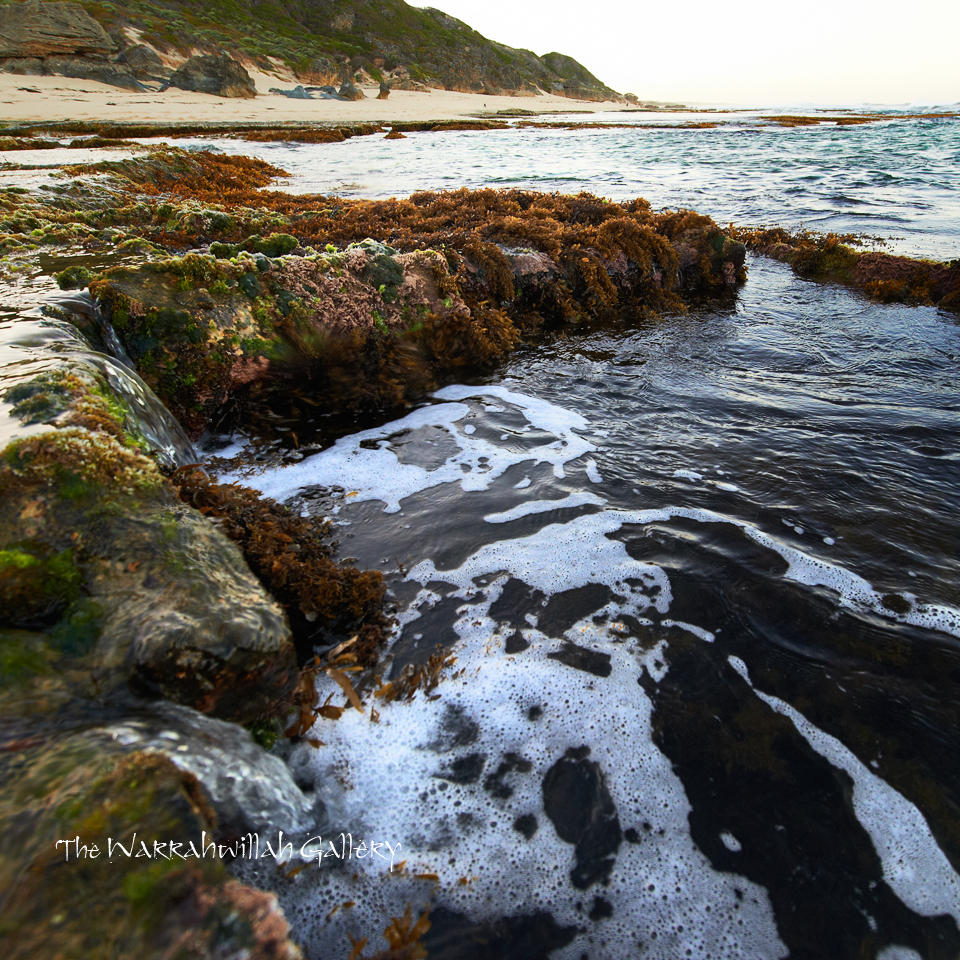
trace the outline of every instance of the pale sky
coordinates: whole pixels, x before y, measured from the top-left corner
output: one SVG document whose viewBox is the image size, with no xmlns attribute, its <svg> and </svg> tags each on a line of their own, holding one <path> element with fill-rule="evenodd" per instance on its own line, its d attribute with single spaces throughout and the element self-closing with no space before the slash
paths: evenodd
<svg viewBox="0 0 960 960">
<path fill-rule="evenodd" d="M 434 6 L 465 22 L 490 39 L 542 55 L 553 50 L 573 56 L 610 87 L 643 99 L 754 104 L 819 103 L 957 103 L 960 99 L 960 0 L 808 0 L 798 3 L 750 0 L 733 3 L 715 0 L 669 0 L 665 2 L 554 0 L 549 4 L 509 0 L 437 0 L 417 6 Z"/>
</svg>

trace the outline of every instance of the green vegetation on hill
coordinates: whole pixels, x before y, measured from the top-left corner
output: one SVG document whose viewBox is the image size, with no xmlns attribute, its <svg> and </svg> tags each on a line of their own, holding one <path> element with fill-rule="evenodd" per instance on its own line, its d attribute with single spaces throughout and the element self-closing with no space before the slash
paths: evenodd
<svg viewBox="0 0 960 960">
<path fill-rule="evenodd" d="M 123 46 L 131 43 L 123 28 L 132 26 L 143 32 L 141 39 L 163 51 L 186 53 L 196 48 L 241 53 L 256 59 L 277 58 L 296 70 L 306 80 L 333 81 L 348 59 L 351 71 L 365 70 L 376 81 L 385 73 L 404 77 L 404 68 L 411 79 L 452 89 L 488 93 L 545 90 L 588 99 L 620 98 L 574 59 L 553 52 L 543 57 L 488 40 L 463 22 L 432 8 L 419 9 L 401 0 L 117 0 L 80 0 L 80 4 Z"/>
</svg>

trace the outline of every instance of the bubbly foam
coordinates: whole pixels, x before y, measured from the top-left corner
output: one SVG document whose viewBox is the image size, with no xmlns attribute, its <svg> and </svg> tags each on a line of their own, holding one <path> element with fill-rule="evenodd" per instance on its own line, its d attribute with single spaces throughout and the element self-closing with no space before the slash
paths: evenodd
<svg viewBox="0 0 960 960">
<path fill-rule="evenodd" d="M 337 721 L 319 719 L 311 735 L 323 748 L 300 744 L 290 759 L 299 783 L 312 781 L 331 823 L 356 835 L 401 842 L 406 871 L 391 875 L 385 860 L 360 860 L 348 872 L 310 866 L 282 892 L 283 905 L 312 957 L 326 955 L 331 944 L 382 929 L 382 917 L 401 914 L 407 905 L 439 904 L 481 922 L 547 911 L 559 926 L 576 926 L 580 933 L 556 957 L 618 958 L 635 952 L 640 939 L 648 957 L 784 957 L 767 891 L 742 877 L 715 871 L 690 837 L 687 796 L 670 763 L 652 742 L 652 704 L 638 679 L 660 683 L 668 673 L 668 638 L 652 633 L 636 638 L 623 622 L 672 627 L 712 644 L 717 638 L 708 626 L 666 617 L 674 601 L 669 576 L 660 566 L 631 557 L 624 542 L 611 538 L 625 528 L 685 519 L 700 524 L 729 524 L 787 561 L 786 580 L 833 589 L 839 605 L 960 636 L 960 611 L 910 602 L 909 611 L 895 614 L 867 581 L 850 571 L 789 545 L 751 523 L 698 507 L 618 510 L 591 488 L 575 490 L 558 499 L 543 499 L 530 474 L 545 463 L 560 480 L 578 459 L 582 485 L 603 483 L 584 417 L 501 387 L 455 387 L 437 392 L 437 402 L 393 423 L 343 439 L 328 451 L 257 478 L 264 493 L 284 500 L 310 484 L 337 486 L 396 513 L 406 497 L 455 481 L 466 493 L 486 490 L 511 467 L 522 467 L 511 490 L 530 490 L 530 500 L 482 515 L 485 523 L 503 526 L 503 539 L 482 545 L 450 570 L 426 558 L 405 574 L 416 595 L 399 613 L 399 626 L 413 631 L 428 607 L 460 600 L 453 626 L 456 660 L 431 699 L 419 694 L 411 703 L 377 704 L 379 722 L 350 709 Z M 756 691 L 770 706 L 789 717 L 811 746 L 854 778 L 856 814 L 874 840 L 890 888 L 917 913 L 960 915 L 956 878 L 917 809 L 868 770 L 838 741 L 814 727 L 787 704 Z M 579 891 L 572 883 L 575 847 L 561 839 L 545 811 L 543 778 L 567 753 L 585 747 L 601 770 L 624 835 L 606 885 Z M 554 597 L 589 585 L 606 587 L 605 602 L 554 637 L 542 615 Z M 504 626 L 490 611 L 513 580 L 542 595 L 516 630 Z M 509 525 L 528 517 L 574 510 L 532 532 Z M 341 693 L 323 674 L 316 683 L 319 700 Z M 403 451 L 407 443 L 438 454 L 424 464 Z M 719 839 L 730 852 L 741 849 L 740 839 L 725 831 Z M 505 652 L 518 633 L 525 646 L 520 656 Z M 586 916 L 596 897 L 606 905 L 593 921 Z M 891 946 L 884 955 L 890 960 L 911 955 Z M 711 479 L 711 485 L 734 493 L 735 485 Z M 701 481 L 692 470 L 674 475 Z"/>
<path fill-rule="evenodd" d="M 551 464 L 556 478 L 564 478 L 564 465 L 597 448 L 574 431 L 587 429 L 587 421 L 581 416 L 549 403 L 496 386 L 480 387 L 449 386 L 435 393 L 434 398 L 447 402 L 418 409 L 400 420 L 340 439 L 333 447 L 296 464 L 286 465 L 256 477 L 256 485 L 267 496 L 283 501 L 307 485 L 338 486 L 348 482 L 353 501 L 384 500 L 386 512 L 399 512 L 401 499 L 445 483 L 458 482 L 464 491 L 485 490 L 512 465 L 526 462 Z M 492 412 L 510 410 L 526 420 L 518 435 L 537 429 L 551 436 L 537 445 L 496 444 L 476 433 L 476 425 L 468 422 L 477 408 Z M 442 431 L 459 449 L 434 470 L 398 459 L 395 442 L 430 428 Z M 222 475 L 222 482 L 242 481 L 246 477 L 239 471 Z M 475 398 L 499 398 L 505 405 L 480 404 Z M 424 437 L 424 444 L 438 444 L 436 437 Z"/>
</svg>

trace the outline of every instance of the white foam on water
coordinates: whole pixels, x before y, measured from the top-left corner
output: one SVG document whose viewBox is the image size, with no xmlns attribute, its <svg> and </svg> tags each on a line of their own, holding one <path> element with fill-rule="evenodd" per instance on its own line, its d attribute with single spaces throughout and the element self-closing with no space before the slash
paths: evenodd
<svg viewBox="0 0 960 960">
<path fill-rule="evenodd" d="M 923 960 L 920 954 L 908 947 L 900 945 L 890 945 L 877 952 L 877 960 Z"/>
<path fill-rule="evenodd" d="M 456 625 L 459 676 L 440 683 L 440 699 L 382 705 L 378 724 L 351 710 L 336 722 L 319 720 L 312 733 L 326 744 L 320 751 L 301 745 L 290 762 L 301 772 L 311 770 L 337 823 L 348 823 L 353 834 L 400 840 L 409 872 L 436 875 L 437 902 L 478 922 L 548 910 L 557 924 L 583 929 L 570 946 L 551 954 L 562 960 L 574 960 L 586 952 L 597 960 L 631 955 L 642 940 L 648 957 L 778 958 L 785 956 L 766 891 L 742 877 L 715 871 L 689 835 L 687 796 L 669 761 L 653 744 L 650 700 L 635 680 L 646 657 L 664 653 L 664 643 L 647 653 L 605 638 L 612 668 L 611 678 L 595 678 L 548 657 L 560 644 L 531 630 L 534 643 L 518 658 L 501 657 L 495 624 L 483 609 L 471 604 Z M 570 748 L 590 747 L 589 760 L 599 764 L 623 829 L 636 828 L 641 842 L 620 844 L 608 885 L 575 890 L 569 876 L 575 862 L 574 846 L 561 840 L 544 811 L 542 779 Z M 455 761 L 470 755 L 483 756 L 483 771 L 472 784 L 443 781 Z M 342 929 L 369 931 L 382 927 L 380 909 L 360 902 Z M 484 782 L 509 755 L 523 760 L 529 770 L 508 769 L 499 779 L 513 791 L 507 798 L 485 791 Z M 612 905 L 612 917 L 591 923 L 577 904 L 589 906 L 597 895 Z M 603 642 L 603 631 L 588 619 L 568 631 L 590 646 Z M 537 832 L 529 840 L 513 826 L 518 816 L 537 817 Z M 364 861 L 354 869 L 383 879 L 386 863 Z M 298 919 L 310 908 L 310 886 L 303 885 L 304 902 L 291 904 Z M 471 729 L 467 742 L 456 743 L 449 717 L 457 717 L 453 730 Z M 325 676 L 318 683 L 321 698 L 336 690 Z M 486 606 L 500 594 L 498 584 L 492 584 Z M 308 952 L 318 956 L 321 946 L 307 940 Z M 548 573 L 533 574 L 535 582 L 548 582 Z M 539 707 L 543 714 L 532 721 L 529 708 Z M 346 882 L 341 897 L 354 899 Z"/>
<path fill-rule="evenodd" d="M 510 467 L 518 463 L 550 464 L 557 478 L 565 477 L 564 465 L 596 449 L 594 445 L 574 432 L 588 427 L 584 417 L 542 400 L 515 393 L 498 386 L 478 387 L 449 386 L 433 395 L 443 403 L 420 408 L 400 420 L 342 438 L 332 447 L 297 463 L 276 467 L 251 477 L 248 471 L 235 471 L 221 475 L 221 482 L 253 482 L 265 496 L 284 501 L 309 485 L 336 486 L 348 483 L 353 501 L 384 500 L 386 512 L 398 512 L 402 499 L 444 483 L 458 482 L 464 491 L 485 490 Z M 510 405 L 527 420 L 525 428 L 539 428 L 555 438 L 533 447 L 521 448 L 496 445 L 476 435 L 474 424 L 458 425 L 472 413 L 469 404 L 455 401 L 493 396 Z M 433 471 L 414 463 L 402 462 L 391 447 L 390 437 L 430 428 L 443 430 L 459 449 Z"/>
<path fill-rule="evenodd" d="M 578 491 L 562 499 L 542 501 L 530 501 L 503 512 L 485 515 L 484 520 L 489 523 L 503 523 L 518 519 L 525 516 L 562 509 L 567 509 L 585 505 L 597 505 L 602 506 L 606 504 L 606 500 L 588 491 Z"/>
<path fill-rule="evenodd" d="M 592 583 L 606 584 L 616 593 L 627 596 L 622 613 L 651 608 L 666 614 L 672 598 L 669 581 L 663 570 L 655 565 L 637 561 L 630 557 L 623 542 L 608 539 L 606 534 L 618 531 L 623 524 L 622 514 L 614 510 L 577 517 L 565 523 L 548 525 L 529 536 L 503 540 L 482 546 L 457 569 L 439 571 L 432 560 L 422 561 L 410 569 L 407 579 L 425 583 L 434 580 L 443 580 L 456 586 L 466 593 L 475 589 L 474 580 L 492 572 L 508 570 L 518 579 L 548 595 Z M 652 599 L 645 594 L 656 584 L 660 592 Z M 625 582 L 629 578 L 642 580 L 643 587 Z"/>
<path fill-rule="evenodd" d="M 721 841 L 730 852 L 740 852 L 742 849 L 742 845 L 733 834 L 728 831 L 725 831 L 720 834 Z"/>
<path fill-rule="evenodd" d="M 670 619 L 664 619 L 660 621 L 663 626 L 680 628 L 692 634 L 705 642 L 714 643 L 716 634 L 701 627 L 684 622 Z"/>
<path fill-rule="evenodd" d="M 782 700 L 762 692 L 751 683 L 746 665 L 740 658 L 731 655 L 727 661 L 746 681 L 758 696 L 774 710 L 788 718 L 813 749 L 835 766 L 846 771 L 854 783 L 853 806 L 857 818 L 870 835 L 883 866 L 884 880 L 907 907 L 924 917 L 949 914 L 960 923 L 960 879 L 937 844 L 926 821 L 918 809 L 891 786 L 872 772 L 840 741 L 816 727 L 794 708 Z"/>
<path fill-rule="evenodd" d="M 318 720 L 313 734 L 325 747 L 298 746 L 290 763 L 313 777 L 333 822 L 355 834 L 400 841 L 411 873 L 437 874 L 437 900 L 477 922 L 547 910 L 559 924 L 583 928 L 570 946 L 551 954 L 564 960 L 626 956 L 642 938 L 646 956 L 784 957 L 766 890 L 738 876 L 716 872 L 689 837 L 687 796 L 670 763 L 652 743 L 651 704 L 637 680 L 645 673 L 657 683 L 669 672 L 666 638 L 648 647 L 616 626 L 627 615 L 652 627 L 648 614 L 667 615 L 673 599 L 669 578 L 659 566 L 633 559 L 615 534 L 623 528 L 684 518 L 704 524 L 729 523 L 786 560 L 788 580 L 835 590 L 840 605 L 960 635 L 960 611 L 914 604 L 906 615 L 890 612 L 868 582 L 850 571 L 797 550 L 745 521 L 691 506 L 617 511 L 593 491 L 578 490 L 556 500 L 535 499 L 483 518 L 495 525 L 546 512 L 588 506 L 602 509 L 480 547 L 454 569 L 438 569 L 431 559 L 412 566 L 405 579 L 421 589 L 398 618 L 402 628 L 443 597 L 424 585 L 443 580 L 463 602 L 454 625 L 456 662 L 438 688 L 439 699 L 378 705 L 380 721 L 349 709 L 338 722 Z M 511 466 L 548 464 L 561 479 L 568 464 L 597 449 L 580 434 L 589 426 L 578 414 L 504 388 L 455 386 L 436 393 L 439 401 L 391 424 L 342 439 L 334 447 L 298 464 L 269 471 L 255 482 L 269 496 L 286 499 L 308 484 L 348 489 L 352 500 L 383 501 L 386 511 L 398 511 L 405 497 L 454 481 L 465 491 L 484 491 Z M 860 765 L 846 747 L 815 728 L 787 704 L 758 694 L 789 717 L 813 747 L 850 773 L 856 784 L 857 814 L 874 839 L 891 887 L 918 913 L 958 911 L 956 879 L 915 807 Z M 559 839 L 543 808 L 542 777 L 570 749 L 585 745 L 602 770 L 623 829 L 649 822 L 652 832 L 619 847 L 609 886 L 577 892 L 572 886 L 573 847 Z M 382 927 L 382 916 L 402 912 L 420 881 L 384 877 L 385 861 L 356 863 L 358 881 L 327 871 L 323 886 L 298 880 L 283 899 L 315 956 L 335 933 L 366 935 Z M 539 629 L 537 612 L 525 612 L 523 656 L 505 656 L 506 632 L 488 613 L 511 577 L 544 594 L 543 605 L 562 591 L 599 583 L 610 588 L 610 600 L 554 639 Z M 439 436 L 455 451 L 431 469 L 402 461 L 393 447 L 421 430 L 424 444 Z M 610 677 L 598 677 L 549 656 L 564 650 L 566 640 L 610 660 Z M 498 799 L 482 787 L 509 752 L 530 764 L 529 772 L 507 771 L 502 778 L 513 793 Z M 473 784 L 441 779 L 451 762 L 482 753 L 483 772 Z M 513 425 L 493 443 L 464 420 L 503 412 Z M 468 719 L 475 732 L 469 745 L 443 745 L 450 710 Z M 593 924 L 575 907 L 597 895 L 612 903 L 613 915 Z M 660 620 L 712 643 L 716 636 L 706 628 L 678 620 Z M 533 814 L 539 826 L 531 841 L 513 827 L 517 817 Z M 342 900 L 358 904 L 326 924 L 325 913 Z M 329 678 L 320 675 L 318 695 L 342 694 Z M 593 458 L 582 463 L 590 482 L 603 482 Z M 931 856 L 939 866 L 928 876 L 917 873 Z M 530 706 L 543 707 L 541 719 L 529 720 Z M 540 443 L 530 443 L 533 430 L 547 434 Z M 532 487 L 529 474 L 514 489 Z M 740 841 L 724 834 L 728 850 Z M 703 479 L 692 470 L 673 475 Z"/>
</svg>

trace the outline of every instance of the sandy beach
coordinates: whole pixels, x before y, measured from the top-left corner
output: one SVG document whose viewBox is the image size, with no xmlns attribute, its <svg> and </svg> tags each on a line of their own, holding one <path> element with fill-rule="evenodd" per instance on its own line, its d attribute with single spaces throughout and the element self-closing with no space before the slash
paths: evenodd
<svg viewBox="0 0 960 960">
<path fill-rule="evenodd" d="M 521 97 L 474 94 L 435 90 L 430 93 L 394 90 L 387 100 L 377 100 L 378 87 L 362 87 L 367 99 L 352 102 L 320 99 L 300 100 L 269 93 L 270 88 L 293 89 L 295 80 L 251 72 L 259 90 L 256 99 L 229 99 L 171 88 L 163 92 L 134 92 L 90 81 L 54 76 L 26 76 L 0 74 L 0 122 L 92 121 L 170 124 L 183 123 L 338 123 L 449 120 L 509 110 L 528 110 L 536 113 L 609 112 L 623 109 L 624 105 L 610 101 L 598 103 L 548 95 Z"/>
</svg>

